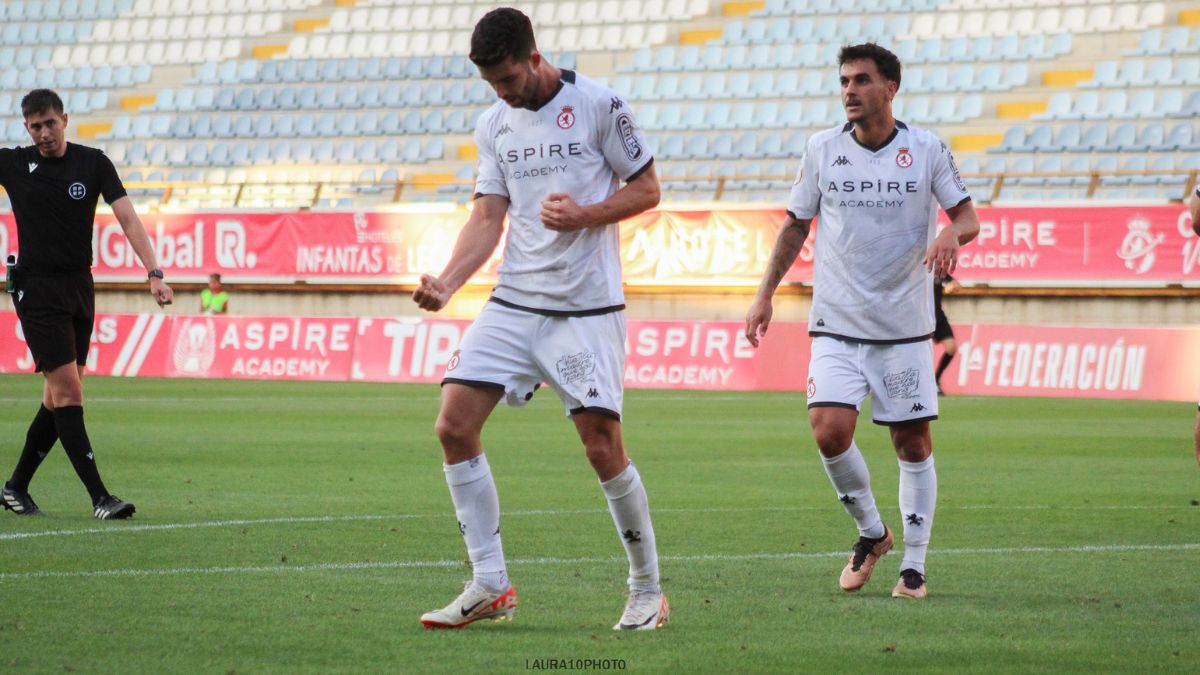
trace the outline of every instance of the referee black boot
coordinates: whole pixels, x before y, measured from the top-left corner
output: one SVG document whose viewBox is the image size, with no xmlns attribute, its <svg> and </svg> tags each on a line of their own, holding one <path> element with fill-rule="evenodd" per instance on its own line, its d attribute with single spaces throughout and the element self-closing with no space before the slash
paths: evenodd
<svg viewBox="0 0 1200 675">
<path fill-rule="evenodd" d="M 123 501 L 120 498 L 110 494 L 103 497 L 95 504 L 94 511 L 94 516 L 98 519 L 126 519 L 131 517 L 136 510 L 135 505 L 131 503 Z"/>
<path fill-rule="evenodd" d="M 6 481 L 3 488 L 0 492 L 0 502 L 6 510 L 11 510 L 18 515 L 35 516 L 46 515 L 41 511 L 28 493 L 16 491 Z"/>
</svg>

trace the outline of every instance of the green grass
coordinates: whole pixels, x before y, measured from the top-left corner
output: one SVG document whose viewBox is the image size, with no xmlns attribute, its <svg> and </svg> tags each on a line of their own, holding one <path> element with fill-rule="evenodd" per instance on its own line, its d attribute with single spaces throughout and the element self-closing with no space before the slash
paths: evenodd
<svg viewBox="0 0 1200 675">
<path fill-rule="evenodd" d="M 901 548 L 883 559 L 871 584 L 856 596 L 839 592 L 835 581 L 855 532 L 821 470 L 800 394 L 629 391 L 626 404 L 625 440 L 648 486 L 673 618 L 666 630 L 630 635 L 609 630 L 622 608 L 625 561 L 599 488 L 557 400 L 543 393 L 525 410 L 498 408 L 484 436 L 500 492 L 506 553 L 521 602 L 515 621 L 444 632 L 422 630 L 419 613 L 449 601 L 469 576 L 432 431 L 437 387 L 93 378 L 88 381 L 87 421 L 103 474 L 111 490 L 139 505 L 130 522 L 97 522 L 61 448 L 48 458 L 30 489 L 49 517 L 37 519 L 0 514 L 0 672 L 64 673 L 522 672 L 549 659 L 619 659 L 628 670 L 643 672 L 1194 672 L 1200 657 L 1200 474 L 1190 448 L 1194 409 L 1190 404 L 1083 400 L 946 398 L 934 429 L 940 500 L 929 563 L 930 598 L 920 603 L 891 600 Z M 0 385 L 0 478 L 8 477 L 42 386 L 35 376 L 2 376 Z M 885 519 L 896 525 L 897 466 L 884 429 L 868 423 L 858 433 Z"/>
</svg>

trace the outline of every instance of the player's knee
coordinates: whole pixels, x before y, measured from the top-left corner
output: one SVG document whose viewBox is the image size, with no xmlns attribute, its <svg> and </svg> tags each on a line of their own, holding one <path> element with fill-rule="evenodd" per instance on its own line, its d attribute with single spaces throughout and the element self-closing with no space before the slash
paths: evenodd
<svg viewBox="0 0 1200 675">
<path fill-rule="evenodd" d="M 435 433 L 444 448 L 456 448 L 471 444 L 474 438 L 478 436 L 477 432 L 461 421 L 443 414 L 438 416 L 435 425 Z"/>
<path fill-rule="evenodd" d="M 814 438 L 821 454 L 825 457 L 829 458 L 837 456 L 848 450 L 853 440 L 853 435 L 839 430 L 825 430 L 819 431 L 814 428 Z"/>
</svg>

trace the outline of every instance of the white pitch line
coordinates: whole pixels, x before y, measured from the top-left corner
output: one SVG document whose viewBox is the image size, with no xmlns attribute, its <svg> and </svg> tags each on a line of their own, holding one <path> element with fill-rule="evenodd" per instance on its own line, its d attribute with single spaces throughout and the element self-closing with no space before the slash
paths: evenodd
<svg viewBox="0 0 1200 675">
<path fill-rule="evenodd" d="M 95 527 L 72 530 L 58 530 L 0 533 L 0 541 L 48 537 L 65 537 L 94 534 L 106 535 L 145 532 L 261 525 L 429 519 L 453 517 L 449 512 L 432 514 L 392 514 L 329 516 L 298 516 L 252 519 L 240 519 L 173 523 L 124 525 L 115 523 L 110 527 Z M 989 510 L 1001 511 L 1014 510 L 1059 510 L 1080 511 L 1103 510 L 1170 510 L 1196 508 L 1191 505 L 970 505 L 960 506 L 944 505 L 940 510 Z M 817 506 L 671 508 L 654 508 L 653 513 L 681 513 L 685 514 L 824 511 L 833 507 Z M 605 509 L 533 509 L 503 512 L 502 517 L 592 515 L 609 514 Z"/>
<path fill-rule="evenodd" d="M 396 561 L 329 563 L 298 565 L 238 566 L 95 570 L 89 571 L 41 571 L 0 573 L 0 581 L 10 580 L 52 578 L 143 577 L 210 574 L 300 573 L 312 572 L 417 569 L 465 567 L 464 560 L 431 560 L 427 561 Z M 1122 544 L 1067 547 L 1016 547 L 937 549 L 935 555 L 1011 555 L 1150 552 L 1171 552 L 1200 550 L 1200 543 L 1183 543 L 1179 544 L 1153 545 Z M 841 558 L 845 556 L 845 551 L 801 552 L 661 556 L 659 560 L 667 562 L 738 562 L 742 561 Z M 567 558 L 545 557 L 511 560 L 507 562 L 511 566 L 541 566 L 583 564 L 617 564 L 625 562 L 625 558 L 613 556 Z"/>
</svg>

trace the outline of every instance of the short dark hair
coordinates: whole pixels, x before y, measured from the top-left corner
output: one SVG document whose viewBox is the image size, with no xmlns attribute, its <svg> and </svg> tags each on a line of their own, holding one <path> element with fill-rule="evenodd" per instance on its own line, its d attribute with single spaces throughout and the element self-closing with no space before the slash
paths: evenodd
<svg viewBox="0 0 1200 675">
<path fill-rule="evenodd" d="M 901 62 L 895 54 L 887 49 L 875 43 L 865 43 L 857 45 L 844 45 L 838 54 L 838 62 L 839 68 L 848 62 L 860 60 L 870 60 L 874 61 L 880 74 L 887 79 L 899 85 L 901 81 Z"/>
<path fill-rule="evenodd" d="M 476 66 L 489 67 L 497 65 L 509 59 L 526 60 L 536 48 L 532 25 L 528 16 L 516 9 L 509 7 L 502 7 L 490 11 L 482 17 L 476 25 L 471 36 L 469 58 Z"/>
<path fill-rule="evenodd" d="M 21 107 L 23 118 L 53 110 L 57 114 L 62 115 L 64 111 L 64 104 L 57 93 L 49 89 L 35 89 L 23 97 L 21 101 Z"/>
<path fill-rule="evenodd" d="M 212 273 L 209 275 L 210 281 L 222 282 L 221 281 L 221 275 L 218 273 Z"/>
</svg>

